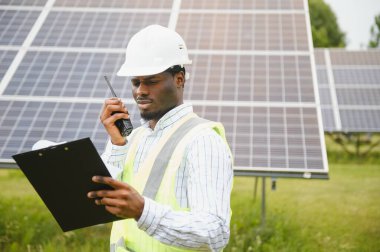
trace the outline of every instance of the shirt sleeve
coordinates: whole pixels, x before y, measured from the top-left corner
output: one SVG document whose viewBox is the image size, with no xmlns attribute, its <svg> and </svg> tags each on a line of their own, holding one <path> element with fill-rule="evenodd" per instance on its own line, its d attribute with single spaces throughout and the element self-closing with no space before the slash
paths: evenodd
<svg viewBox="0 0 380 252">
<path fill-rule="evenodd" d="M 219 135 L 210 129 L 207 134 L 203 134 L 195 139 L 189 146 L 188 152 L 183 163 L 187 166 L 188 172 L 188 182 L 187 186 L 188 204 L 190 211 L 174 211 L 171 207 L 156 202 L 146 197 L 143 213 L 138 222 L 138 227 L 157 239 L 166 244 L 205 251 L 219 251 L 228 244 L 230 232 L 229 227 L 231 214 L 230 209 L 230 197 L 233 179 L 232 160 L 229 149 Z"/>
<path fill-rule="evenodd" d="M 123 169 L 128 149 L 126 144 L 122 146 L 114 145 L 112 143 L 109 139 L 108 141 L 105 150 L 105 151 L 101 156 L 102 159 L 108 170 L 113 178 L 116 178 L 120 173 Z"/>
</svg>

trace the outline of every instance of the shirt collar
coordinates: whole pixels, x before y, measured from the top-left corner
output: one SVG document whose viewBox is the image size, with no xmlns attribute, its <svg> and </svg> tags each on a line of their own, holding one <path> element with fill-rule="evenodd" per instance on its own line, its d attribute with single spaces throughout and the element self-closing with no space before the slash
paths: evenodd
<svg viewBox="0 0 380 252">
<path fill-rule="evenodd" d="M 188 114 L 193 112 L 193 108 L 191 104 L 181 104 L 168 112 L 158 121 L 155 127 L 154 131 L 166 129 L 165 128 L 172 125 L 177 121 Z M 149 128 L 149 122 L 143 119 L 141 119 L 142 126 L 148 128 Z"/>
</svg>

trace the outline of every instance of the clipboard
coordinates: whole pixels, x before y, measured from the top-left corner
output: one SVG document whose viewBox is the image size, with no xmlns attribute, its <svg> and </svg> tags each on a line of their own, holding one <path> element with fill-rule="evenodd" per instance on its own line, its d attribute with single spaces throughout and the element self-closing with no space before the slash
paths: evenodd
<svg viewBox="0 0 380 252">
<path fill-rule="evenodd" d="M 12 156 L 20 168 L 50 211 L 61 228 L 64 232 L 76 229 L 113 221 L 121 219 L 104 210 L 104 206 L 99 206 L 94 203 L 94 199 L 89 199 L 86 194 L 90 191 L 106 189 L 113 189 L 107 185 L 99 184 L 95 183 L 91 180 L 94 175 L 107 176 L 111 176 L 89 137 L 45 148 L 18 154 Z"/>
</svg>

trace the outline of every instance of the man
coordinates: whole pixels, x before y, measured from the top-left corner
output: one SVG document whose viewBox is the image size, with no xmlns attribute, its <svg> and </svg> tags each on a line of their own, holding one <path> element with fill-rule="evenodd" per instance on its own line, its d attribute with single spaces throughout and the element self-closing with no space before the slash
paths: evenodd
<svg viewBox="0 0 380 252">
<path fill-rule="evenodd" d="M 230 209 L 230 197 L 233 175 L 231 154 L 224 136 L 224 130 L 220 124 L 204 120 L 194 115 L 191 105 L 183 104 L 184 85 L 188 75 L 183 65 L 190 64 L 186 46 L 182 38 L 174 31 L 158 25 L 150 25 L 134 35 L 129 42 L 126 53 L 126 60 L 117 75 L 131 77 L 132 92 L 144 123 L 124 139 L 115 125 L 116 120 L 129 118 L 128 112 L 121 100 L 117 98 L 112 98 L 105 101 L 100 118 L 110 138 L 103 158 L 108 166 L 121 169 L 118 179 L 96 176 L 92 179 L 95 182 L 109 185 L 115 189 L 89 192 L 88 197 L 95 199 L 95 203 L 104 206 L 107 211 L 124 219 L 113 223 L 111 235 L 111 251 L 170 251 L 207 250 L 218 251 L 227 245 L 229 237 Z"/>
</svg>

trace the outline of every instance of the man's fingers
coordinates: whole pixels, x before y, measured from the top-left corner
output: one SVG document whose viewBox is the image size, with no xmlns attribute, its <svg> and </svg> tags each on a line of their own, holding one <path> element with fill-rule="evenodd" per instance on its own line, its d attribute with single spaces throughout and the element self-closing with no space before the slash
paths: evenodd
<svg viewBox="0 0 380 252">
<path fill-rule="evenodd" d="M 110 186 L 114 188 L 114 189 L 125 188 L 129 188 L 129 186 L 125 183 L 121 182 L 110 177 L 98 176 L 93 176 L 92 179 L 92 181 L 97 182 L 95 183 L 105 184 Z"/>
<path fill-rule="evenodd" d="M 92 191 L 87 194 L 88 197 L 91 198 L 124 198 L 124 199 L 128 198 L 128 191 L 124 189 L 120 189 L 122 190 L 106 190 Z"/>
<path fill-rule="evenodd" d="M 121 213 L 121 212 L 120 208 L 115 207 L 106 205 L 105 208 L 107 211 L 114 215 L 118 217 L 123 217 Z"/>
<path fill-rule="evenodd" d="M 121 99 L 117 97 L 113 97 L 109 98 L 105 100 L 105 104 L 116 104 L 121 102 Z"/>
<path fill-rule="evenodd" d="M 111 116 L 107 118 L 106 118 L 102 121 L 103 125 L 108 125 L 116 123 L 114 122 L 120 119 L 128 119 L 129 117 L 129 115 L 125 113 L 116 113 Z"/>
<path fill-rule="evenodd" d="M 105 100 L 103 104 L 103 111 L 108 110 L 109 107 L 112 106 L 118 106 L 120 108 L 124 107 L 124 103 L 122 102 L 120 98 L 111 98 L 106 100 Z"/>
<path fill-rule="evenodd" d="M 111 113 L 116 112 L 127 112 L 127 110 L 125 107 L 125 105 L 120 98 L 111 98 L 104 101 L 102 109 L 102 113 L 100 117 L 101 121 L 102 121 L 111 115 Z"/>
<path fill-rule="evenodd" d="M 103 121 L 109 117 L 115 114 L 120 113 L 129 113 L 127 109 L 124 104 L 120 105 L 109 105 L 104 108 L 100 118 L 101 121 Z"/>
<path fill-rule="evenodd" d="M 100 198 L 109 197 L 113 197 L 112 190 L 100 190 L 98 191 L 93 191 L 88 193 L 87 196 L 90 198 Z"/>
<path fill-rule="evenodd" d="M 111 114 L 111 113 L 116 112 L 125 112 L 127 111 L 124 104 L 120 104 L 116 105 L 108 105 L 106 108 L 107 112 Z"/>
<path fill-rule="evenodd" d="M 97 199 L 95 200 L 95 204 L 99 205 L 103 205 L 116 207 L 120 207 L 123 202 L 119 199 L 109 198 L 100 198 L 102 199 Z"/>
<path fill-rule="evenodd" d="M 121 209 L 117 206 L 121 203 L 119 200 L 104 198 L 102 199 L 95 200 L 95 203 L 98 205 L 104 205 L 106 210 L 112 214 L 117 216 L 119 217 L 123 217 L 121 214 Z"/>
</svg>

